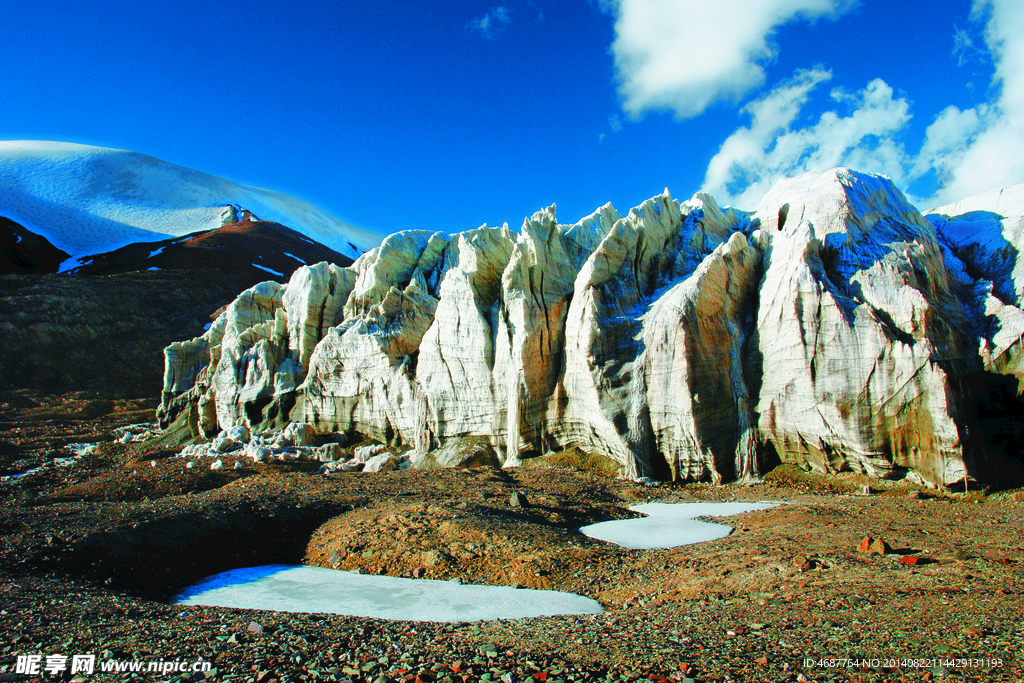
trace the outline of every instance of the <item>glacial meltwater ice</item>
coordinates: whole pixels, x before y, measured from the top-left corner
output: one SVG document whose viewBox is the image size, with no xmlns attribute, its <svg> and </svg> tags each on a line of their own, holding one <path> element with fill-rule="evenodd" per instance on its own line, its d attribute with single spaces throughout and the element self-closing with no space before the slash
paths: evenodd
<svg viewBox="0 0 1024 683">
<path fill-rule="evenodd" d="M 668 548 L 698 543 L 726 536 L 732 530 L 729 526 L 696 520 L 697 517 L 725 516 L 774 507 L 775 503 L 735 503 L 651 503 L 632 506 L 631 510 L 648 515 L 642 518 L 607 521 L 583 527 L 580 531 L 590 537 L 633 549 L 649 549 Z"/>
<path fill-rule="evenodd" d="M 576 594 L 495 586 L 467 585 L 446 581 L 357 574 L 345 571 L 299 565 L 270 565 L 229 571 L 208 578 L 188 588 L 174 599 L 175 604 L 215 606 L 294 612 L 328 613 L 385 619 L 448 622 L 522 618 L 570 614 L 589 614 L 603 612 L 600 603 Z"/>
</svg>

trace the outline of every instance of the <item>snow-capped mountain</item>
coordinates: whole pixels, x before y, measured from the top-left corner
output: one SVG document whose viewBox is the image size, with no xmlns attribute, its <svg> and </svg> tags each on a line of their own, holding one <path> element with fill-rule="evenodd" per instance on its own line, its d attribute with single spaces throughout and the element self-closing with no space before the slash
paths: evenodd
<svg viewBox="0 0 1024 683">
<path fill-rule="evenodd" d="M 384 236 L 343 223 L 305 201 L 276 192 L 238 184 L 225 179 L 163 161 L 141 153 L 68 143 L 35 141 L 0 141 L 0 215 L 47 239 L 49 243 L 71 256 L 61 267 L 63 271 L 78 264 L 81 257 L 117 249 L 130 244 L 161 241 L 223 226 L 243 209 L 263 220 L 277 222 L 352 259 L 379 244 Z"/>
</svg>

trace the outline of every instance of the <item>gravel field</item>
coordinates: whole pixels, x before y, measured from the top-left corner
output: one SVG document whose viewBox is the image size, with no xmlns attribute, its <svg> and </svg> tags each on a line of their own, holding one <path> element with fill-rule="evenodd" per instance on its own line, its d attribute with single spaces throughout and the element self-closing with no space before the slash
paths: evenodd
<svg viewBox="0 0 1024 683">
<path fill-rule="evenodd" d="M 120 426 L 151 421 L 153 408 L 144 401 L 98 401 L 82 393 L 50 398 L 8 391 L 0 396 L 0 477 L 0 494 L 0 681 L 453 681 L 829 681 L 1024 680 L 1024 523 L 1024 497 L 1018 492 L 940 494 L 848 476 L 825 478 L 779 467 L 754 485 L 640 484 L 566 467 L 317 474 L 318 462 L 256 464 L 226 455 L 224 469 L 210 470 L 213 458 L 180 459 L 153 441 L 117 442 Z M 276 563 L 305 564 L 358 572 L 574 592 L 601 601 L 603 614 L 459 623 L 424 623 L 167 604 L 181 589 L 204 577 L 233 568 Z M 729 537 L 668 550 L 628 550 L 583 536 L 578 529 L 590 523 L 636 516 L 628 507 L 639 502 L 780 501 L 777 507 L 721 519 L 736 529 Z M 101 671 L 110 663 L 208 663 L 206 672 Z M 55 670 L 34 675 L 16 673 L 19 655 L 36 655 Z M 71 673 L 73 655 L 96 655 L 93 673 Z M 59 464 L 80 443 L 98 444 L 71 462 Z M 526 506 L 511 504 L 515 492 L 525 494 Z"/>
</svg>

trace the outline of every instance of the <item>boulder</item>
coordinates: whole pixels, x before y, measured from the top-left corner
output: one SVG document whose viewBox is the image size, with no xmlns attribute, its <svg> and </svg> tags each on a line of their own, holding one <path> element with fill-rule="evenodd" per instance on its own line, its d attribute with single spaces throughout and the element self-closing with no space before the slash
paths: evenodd
<svg viewBox="0 0 1024 683">
<path fill-rule="evenodd" d="M 479 467 L 501 467 L 498 454 L 494 447 L 486 439 L 479 437 L 453 438 L 433 451 L 421 456 L 414 456 L 412 461 L 413 467 L 421 469 L 452 468 L 461 469 Z"/>
<path fill-rule="evenodd" d="M 336 443 L 328 443 L 318 448 L 313 452 L 315 459 L 324 462 L 333 462 L 341 460 L 345 457 L 345 453 L 340 445 Z"/>
<path fill-rule="evenodd" d="M 302 447 L 314 446 L 316 441 L 316 431 L 313 425 L 306 423 L 292 422 L 286 426 L 281 435 L 282 440 L 293 446 Z"/>
<path fill-rule="evenodd" d="M 371 444 L 354 449 L 354 461 L 358 463 L 366 463 L 373 457 L 382 454 L 389 454 L 386 446 L 382 444 Z"/>
<path fill-rule="evenodd" d="M 271 448 L 261 443 L 249 443 L 244 446 L 243 454 L 255 461 L 256 462 L 260 462 L 270 457 L 273 453 Z"/>
<path fill-rule="evenodd" d="M 362 472 L 373 472 L 394 471 L 400 469 L 400 463 L 399 458 L 388 452 L 385 452 L 372 456 L 365 461 Z"/>
<path fill-rule="evenodd" d="M 224 436 L 226 437 L 217 437 L 212 440 L 210 444 L 210 450 L 217 453 L 226 453 L 240 446 L 234 439 Z"/>
</svg>

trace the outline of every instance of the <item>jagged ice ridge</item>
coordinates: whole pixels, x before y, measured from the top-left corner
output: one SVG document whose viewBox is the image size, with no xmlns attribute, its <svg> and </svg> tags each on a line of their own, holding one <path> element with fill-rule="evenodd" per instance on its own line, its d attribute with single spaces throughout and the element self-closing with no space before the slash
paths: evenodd
<svg viewBox="0 0 1024 683">
<path fill-rule="evenodd" d="M 965 203 L 971 213 L 922 216 L 884 176 L 838 169 L 780 181 L 752 213 L 721 207 L 705 193 L 680 204 L 666 191 L 621 216 L 610 204 L 572 226 L 557 224 L 554 205 L 527 218 L 519 233 L 487 226 L 449 236 L 421 231 L 396 232 L 348 268 L 322 263 L 297 269 L 286 286 L 266 281 L 242 293 L 201 337 L 167 347 L 160 422 L 185 421 L 200 439 L 236 424 L 259 429 L 292 421 L 312 424 L 318 432 L 356 431 L 389 443 L 410 445 L 419 459 L 440 448 L 487 442 L 507 467 L 526 457 L 572 446 L 612 458 L 625 476 L 722 481 L 754 477 L 774 458 L 821 472 L 849 470 L 938 486 L 999 476 L 1002 465 L 986 450 L 973 407 L 985 381 L 1017 381 L 1022 375 L 1024 265 L 1017 263 L 1024 219 L 985 210 L 983 199 Z M 1022 185 L 995 194 L 1001 208 L 1021 206 Z"/>
</svg>

